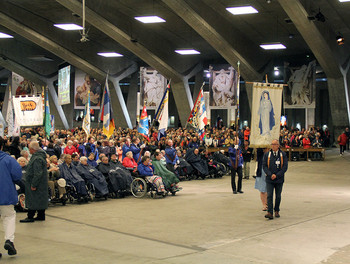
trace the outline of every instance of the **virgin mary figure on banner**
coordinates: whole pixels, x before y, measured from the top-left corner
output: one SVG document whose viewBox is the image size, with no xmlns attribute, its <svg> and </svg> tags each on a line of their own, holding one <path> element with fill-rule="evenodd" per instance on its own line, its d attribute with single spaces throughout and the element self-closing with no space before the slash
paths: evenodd
<svg viewBox="0 0 350 264">
<path fill-rule="evenodd" d="M 266 90 L 264 90 L 261 95 L 258 113 L 259 117 L 259 123 L 260 135 L 264 136 L 266 135 L 270 136 L 270 132 L 275 125 L 275 116 L 272 102 L 271 101 L 269 92 Z"/>
</svg>

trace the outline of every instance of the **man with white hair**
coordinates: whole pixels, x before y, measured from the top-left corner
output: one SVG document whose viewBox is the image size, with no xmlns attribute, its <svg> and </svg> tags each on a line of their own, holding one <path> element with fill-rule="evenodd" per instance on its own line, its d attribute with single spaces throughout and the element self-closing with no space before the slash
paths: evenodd
<svg viewBox="0 0 350 264">
<path fill-rule="evenodd" d="M 27 218 L 20 220 L 21 223 L 28 223 L 36 221 L 45 221 L 45 211 L 48 206 L 48 176 L 47 167 L 46 154 L 40 147 L 38 141 L 31 141 L 29 145 L 29 151 L 32 156 L 27 166 L 26 175 L 25 189 L 26 199 L 26 206 L 28 207 L 28 211 Z M 36 219 L 34 216 L 36 212 L 38 213 Z"/>
<path fill-rule="evenodd" d="M 4 247 L 8 252 L 9 255 L 15 255 L 17 252 L 13 244 L 14 240 L 16 213 L 13 205 L 17 204 L 18 200 L 17 196 L 17 192 L 15 188 L 15 182 L 21 180 L 22 174 L 21 166 L 12 158 L 4 152 L 0 151 L 0 166 L 1 170 L 0 177 L 0 211 L 1 217 L 3 221 L 3 225 L 5 236 L 5 243 Z M 0 252 L 0 257 L 2 256 Z"/>
</svg>

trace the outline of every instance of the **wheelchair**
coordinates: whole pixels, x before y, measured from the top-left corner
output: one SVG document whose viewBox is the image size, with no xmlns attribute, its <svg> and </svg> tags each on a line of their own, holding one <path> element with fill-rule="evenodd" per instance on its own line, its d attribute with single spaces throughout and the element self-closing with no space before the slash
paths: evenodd
<svg viewBox="0 0 350 264">
<path fill-rule="evenodd" d="M 152 198 L 162 197 L 166 197 L 167 196 L 169 192 L 174 196 L 177 192 L 174 190 L 167 190 L 166 194 L 158 192 L 156 187 L 153 183 L 149 182 L 146 178 L 146 176 L 142 176 L 138 175 L 140 176 L 135 176 L 131 184 L 131 191 L 132 195 L 136 198 L 141 198 L 145 196 L 149 191 Z"/>
<path fill-rule="evenodd" d="M 94 184 L 92 183 L 87 183 L 87 187 L 88 193 L 90 197 L 91 201 L 93 201 L 95 199 L 102 199 L 107 200 L 109 195 L 110 194 L 103 195 L 96 189 Z"/>
<path fill-rule="evenodd" d="M 26 212 L 28 209 L 27 210 L 25 200 L 24 185 L 20 186 L 16 184 L 17 185 L 15 185 L 18 196 L 18 202 L 15 206 L 16 213 L 17 212 Z"/>
<path fill-rule="evenodd" d="M 78 194 L 78 193 L 74 185 L 68 185 L 67 183 L 66 188 L 66 196 L 70 203 L 72 203 L 75 201 L 77 201 L 79 203 L 88 203 L 88 202 L 93 200 L 93 196 L 91 192 L 87 186 L 85 184 L 85 187 L 87 191 L 87 195 L 83 196 Z"/>
</svg>

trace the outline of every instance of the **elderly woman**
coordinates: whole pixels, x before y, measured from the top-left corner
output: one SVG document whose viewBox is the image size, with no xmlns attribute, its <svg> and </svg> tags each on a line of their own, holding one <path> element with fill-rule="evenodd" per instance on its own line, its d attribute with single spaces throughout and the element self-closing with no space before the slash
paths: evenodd
<svg viewBox="0 0 350 264">
<path fill-rule="evenodd" d="M 94 167 L 97 167 L 98 164 L 97 163 L 95 160 L 95 154 L 91 152 L 88 157 L 88 161 L 87 159 L 88 164 Z"/>
<path fill-rule="evenodd" d="M 28 161 L 23 157 L 19 157 L 17 160 L 22 169 L 22 179 L 16 183 L 20 188 L 20 193 L 25 193 L 25 186 L 26 172 Z"/>
<path fill-rule="evenodd" d="M 94 167 L 88 164 L 87 159 L 86 157 L 80 157 L 80 162 L 76 168 L 78 173 L 85 181 L 86 182 L 94 185 L 96 191 L 96 195 L 100 197 L 107 197 L 109 192 L 108 189 L 108 185 L 105 178 L 101 172 L 99 171 Z"/>
<path fill-rule="evenodd" d="M 122 165 L 126 168 L 130 170 L 132 170 L 136 171 L 137 167 L 137 164 L 133 157 L 133 155 L 132 151 L 128 151 L 126 154 L 125 159 L 124 157 Z"/>
<path fill-rule="evenodd" d="M 165 189 L 164 184 L 161 177 L 154 175 L 154 172 L 155 170 L 151 162 L 150 161 L 150 157 L 148 156 L 143 156 L 141 160 L 141 162 L 138 166 L 138 170 L 139 174 L 145 176 L 148 181 L 156 186 L 158 194 L 159 193 L 163 193 L 164 195 L 167 193 Z"/>
<path fill-rule="evenodd" d="M 78 153 L 77 149 L 73 146 L 73 141 L 69 140 L 67 143 L 67 145 L 64 150 L 64 154 L 67 154 L 72 155 L 74 153 Z"/>
</svg>

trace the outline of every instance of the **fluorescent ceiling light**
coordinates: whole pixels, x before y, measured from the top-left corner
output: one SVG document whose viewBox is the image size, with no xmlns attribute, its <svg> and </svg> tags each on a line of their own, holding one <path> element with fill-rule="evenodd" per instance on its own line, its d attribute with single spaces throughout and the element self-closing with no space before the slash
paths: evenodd
<svg viewBox="0 0 350 264">
<path fill-rule="evenodd" d="M 258 13 L 258 10 L 251 6 L 242 6 L 240 7 L 229 7 L 225 9 L 234 15 L 236 15 L 251 14 Z"/>
<path fill-rule="evenodd" d="M 176 53 L 183 55 L 187 55 L 200 54 L 200 52 L 196 50 L 192 49 L 185 49 L 183 50 L 175 50 Z"/>
<path fill-rule="evenodd" d="M 109 57 L 123 57 L 123 55 L 115 52 L 101 52 L 96 54 L 100 55 L 98 56 Z"/>
<path fill-rule="evenodd" d="M 266 50 L 281 49 L 286 49 L 286 48 L 283 44 L 279 43 L 274 43 L 272 44 L 261 44 L 260 47 Z"/>
<path fill-rule="evenodd" d="M 139 17 L 133 17 L 137 20 L 143 23 L 161 23 L 166 22 L 165 20 L 157 16 L 143 16 Z"/>
<path fill-rule="evenodd" d="M 0 38 L 13 38 L 13 36 L 0 32 Z"/>
<path fill-rule="evenodd" d="M 52 61 L 54 60 L 50 58 L 43 55 L 34 55 L 36 56 L 32 56 L 28 57 L 28 59 L 41 62 L 48 61 Z"/>
<path fill-rule="evenodd" d="M 80 26 L 75 24 L 54 24 L 54 26 L 60 28 L 64 30 L 81 30 L 84 28 Z"/>
<path fill-rule="evenodd" d="M 350 2 L 350 0 L 339 0 L 339 2 Z"/>
</svg>

